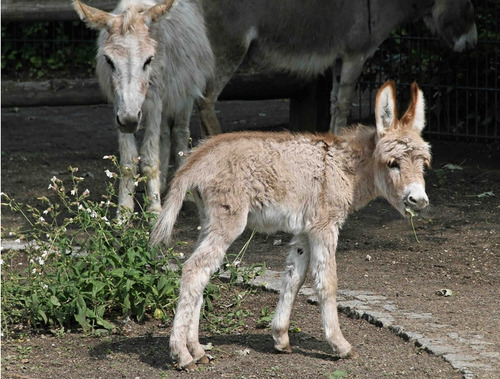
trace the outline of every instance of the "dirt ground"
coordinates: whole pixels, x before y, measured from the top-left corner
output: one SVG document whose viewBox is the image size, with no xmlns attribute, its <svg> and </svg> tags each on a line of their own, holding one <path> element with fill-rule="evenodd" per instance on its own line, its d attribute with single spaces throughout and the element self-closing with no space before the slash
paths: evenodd
<svg viewBox="0 0 500 379">
<path fill-rule="evenodd" d="M 433 169 L 426 174 L 427 190 L 432 206 L 427 215 L 415 221 L 418 243 L 408 222 L 404 220 L 384 200 L 377 200 L 349 218 L 340 235 L 337 257 L 340 290 L 366 290 L 381 295 L 408 312 L 428 313 L 445 328 L 444 334 L 456 333 L 462 339 L 481 337 L 493 351 L 500 352 L 500 310 L 498 300 L 500 282 L 500 145 L 494 144 L 431 140 L 433 151 Z M 253 313 L 244 327 L 228 335 L 212 335 L 202 331 L 202 342 L 214 344 L 212 364 L 193 374 L 179 373 L 172 367 L 168 352 L 169 325 L 164 326 L 153 320 L 140 324 L 131 323 L 128 332 L 108 337 L 92 338 L 70 332 L 61 338 L 45 335 L 32 335 L 21 340 L 2 340 L 2 375 L 7 378 L 103 377 L 144 378 L 204 377 L 259 378 L 263 377 L 332 378 L 344 376 L 374 378 L 389 376 L 416 378 L 454 378 L 462 375 L 441 358 L 425 352 L 384 328 L 378 328 L 364 321 L 341 317 L 341 326 L 346 337 L 361 355 L 357 360 L 336 360 L 323 338 L 318 307 L 300 298 L 294 309 L 293 322 L 302 331 L 292 334 L 293 353 L 288 355 L 274 354 L 270 330 L 256 328 L 256 320 L 263 306 L 275 307 L 276 293 L 258 292 L 244 304 Z M 93 193 L 103 193 L 107 162 L 102 159 L 104 155 L 117 153 L 116 133 L 110 106 L 93 106 L 2 109 L 2 191 L 21 201 L 36 205 L 38 196 L 47 195 L 47 187 L 52 176 L 69 179 L 66 168 L 70 165 L 87 174 L 87 184 Z M 261 102 L 222 102 L 218 113 L 225 130 L 262 128 L 269 129 L 286 129 L 288 103 L 284 101 Z M 290 236 L 280 233 L 275 236 L 257 235 L 251 243 L 243 262 L 249 264 L 265 261 L 268 268 L 277 271 L 282 269 Z M 189 254 L 197 235 L 197 217 L 190 206 L 182 211 L 176 230 L 177 239 L 188 242 L 183 248 Z M 484 356 L 478 351 L 478 362 L 492 364 L 493 370 L 472 369 L 478 378 L 500 378 L 500 356 Z M 21 220 L 2 208 L 2 233 L 19 224 Z M 230 250 L 237 251 L 250 235 L 246 232 Z M 453 292 L 451 297 L 438 296 L 436 292 L 445 288 Z"/>
</svg>

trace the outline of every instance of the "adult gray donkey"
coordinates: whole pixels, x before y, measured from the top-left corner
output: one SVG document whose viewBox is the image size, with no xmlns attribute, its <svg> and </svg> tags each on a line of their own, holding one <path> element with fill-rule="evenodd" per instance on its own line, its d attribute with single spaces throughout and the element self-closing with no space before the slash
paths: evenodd
<svg viewBox="0 0 500 379">
<path fill-rule="evenodd" d="M 415 19 L 423 18 L 429 28 L 440 36 L 448 46 L 458 52 L 476 44 L 477 36 L 473 8 L 470 0 L 274 0 L 203 0 L 202 4 L 210 41 L 216 57 L 216 76 L 208 85 L 204 100 L 197 101 L 202 123 L 202 132 L 210 135 L 220 133 L 221 129 L 215 115 L 214 104 L 235 71 L 246 56 L 268 68 L 288 71 L 303 77 L 310 77 L 322 73 L 330 67 L 334 68 L 334 81 L 331 96 L 331 116 L 330 131 L 337 133 L 345 126 L 356 83 L 365 62 L 396 27 Z"/>
</svg>

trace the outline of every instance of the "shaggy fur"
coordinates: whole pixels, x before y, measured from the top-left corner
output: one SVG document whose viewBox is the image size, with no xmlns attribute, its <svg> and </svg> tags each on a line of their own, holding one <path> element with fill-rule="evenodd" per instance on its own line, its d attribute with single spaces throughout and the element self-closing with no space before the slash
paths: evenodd
<svg viewBox="0 0 500 379">
<path fill-rule="evenodd" d="M 149 210 L 156 212 L 161 211 L 160 192 L 165 189 L 170 156 L 172 147 L 178 166 L 181 158 L 178 153 L 188 151 L 189 122 L 194 100 L 202 97 L 207 81 L 213 74 L 214 60 L 198 1 L 192 0 L 173 1 L 145 0 L 122 0 L 111 14 L 82 4 L 79 0 L 75 0 L 74 5 L 81 18 L 90 27 L 101 31 L 98 41 L 97 74 L 101 88 L 107 97 L 115 106 L 115 122 L 120 130 L 119 139 L 120 162 L 122 170 L 119 192 L 119 208 L 133 209 L 134 178 L 136 171 L 134 161 L 139 157 L 134 134 L 141 126 L 146 129 L 141 151 L 141 169 L 147 177 L 147 194 L 151 201 Z"/>
<path fill-rule="evenodd" d="M 387 100 L 395 98 L 394 82 L 388 82 L 380 89 L 376 105 L 377 113 L 388 115 L 383 122 L 377 117 L 377 129 L 360 126 L 346 131 L 341 136 L 308 134 L 244 132 L 220 135 L 207 140 L 196 149 L 174 177 L 162 211 L 151 235 L 152 244 L 168 243 L 186 192 L 191 190 L 198 200 L 202 229 L 194 254 L 183 265 L 179 300 L 170 340 L 171 352 L 181 368 L 194 369 L 197 362 L 206 362 L 205 353 L 198 340 L 198 323 L 203 291 L 211 275 L 220 265 L 228 247 L 247 227 L 269 233 L 281 230 L 294 235 L 285 270 L 280 298 L 272 325 L 275 348 L 280 351 L 291 351 L 288 336 L 288 328 L 291 306 L 309 268 L 312 272 L 320 303 L 326 339 L 341 358 L 353 355 L 352 347 L 343 337 L 337 317 L 336 298 L 337 283 L 335 253 L 339 231 L 349 213 L 378 196 L 383 196 L 404 216 L 407 208 L 417 213 L 428 205 L 428 199 L 424 189 L 423 168 L 430 160 L 429 145 L 422 140 L 420 133 L 423 128 L 424 100 L 416 84 L 412 86 L 413 99 L 403 123 L 398 120 L 395 103 Z"/>
</svg>

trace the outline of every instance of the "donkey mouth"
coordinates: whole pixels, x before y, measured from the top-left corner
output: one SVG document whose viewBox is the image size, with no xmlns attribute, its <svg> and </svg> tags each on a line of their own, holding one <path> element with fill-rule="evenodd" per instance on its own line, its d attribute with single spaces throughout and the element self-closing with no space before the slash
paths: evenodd
<svg viewBox="0 0 500 379">
<path fill-rule="evenodd" d="M 132 122 L 127 122 L 121 121 L 119 117 L 117 115 L 116 117 L 116 124 L 119 130 L 123 133 L 135 133 L 137 130 L 139 126 L 139 122 L 134 121 Z"/>
</svg>

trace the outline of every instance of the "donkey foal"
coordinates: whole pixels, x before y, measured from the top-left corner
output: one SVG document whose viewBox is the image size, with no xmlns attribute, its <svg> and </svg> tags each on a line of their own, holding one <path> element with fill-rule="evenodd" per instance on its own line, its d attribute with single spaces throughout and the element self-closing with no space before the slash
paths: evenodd
<svg viewBox="0 0 500 379">
<path fill-rule="evenodd" d="M 196 149 L 174 177 L 162 211 L 152 232 L 151 241 L 154 245 L 168 241 L 187 190 L 193 191 L 199 205 L 202 229 L 197 247 L 191 257 L 183 264 L 179 301 L 170 339 L 171 355 L 178 361 L 179 367 L 189 370 L 196 368 L 196 362 L 205 364 L 208 360 L 198 340 L 198 327 L 204 289 L 212 273 L 219 267 L 230 244 L 248 227 L 269 233 L 281 230 L 294 235 L 288 255 L 279 301 L 272 325 L 275 348 L 280 351 L 291 352 L 288 334 L 289 320 L 292 305 L 310 267 L 319 299 L 326 339 L 340 357 L 352 357 L 355 353 L 343 336 L 339 325 L 336 302 L 337 280 L 335 254 L 339 230 L 350 212 L 362 207 L 377 196 L 383 196 L 404 216 L 407 209 L 417 213 L 428 205 L 423 176 L 424 167 L 430 163 L 430 147 L 420 136 L 425 124 L 423 96 L 416 83 L 411 86 L 412 99 L 408 110 L 399 121 L 397 115 L 394 82 L 387 82 L 379 90 L 376 101 L 376 128 L 358 126 L 337 137 L 331 134 L 322 135 L 281 133 L 258 133 L 246 132 L 220 135 L 207 140 Z"/>
</svg>

